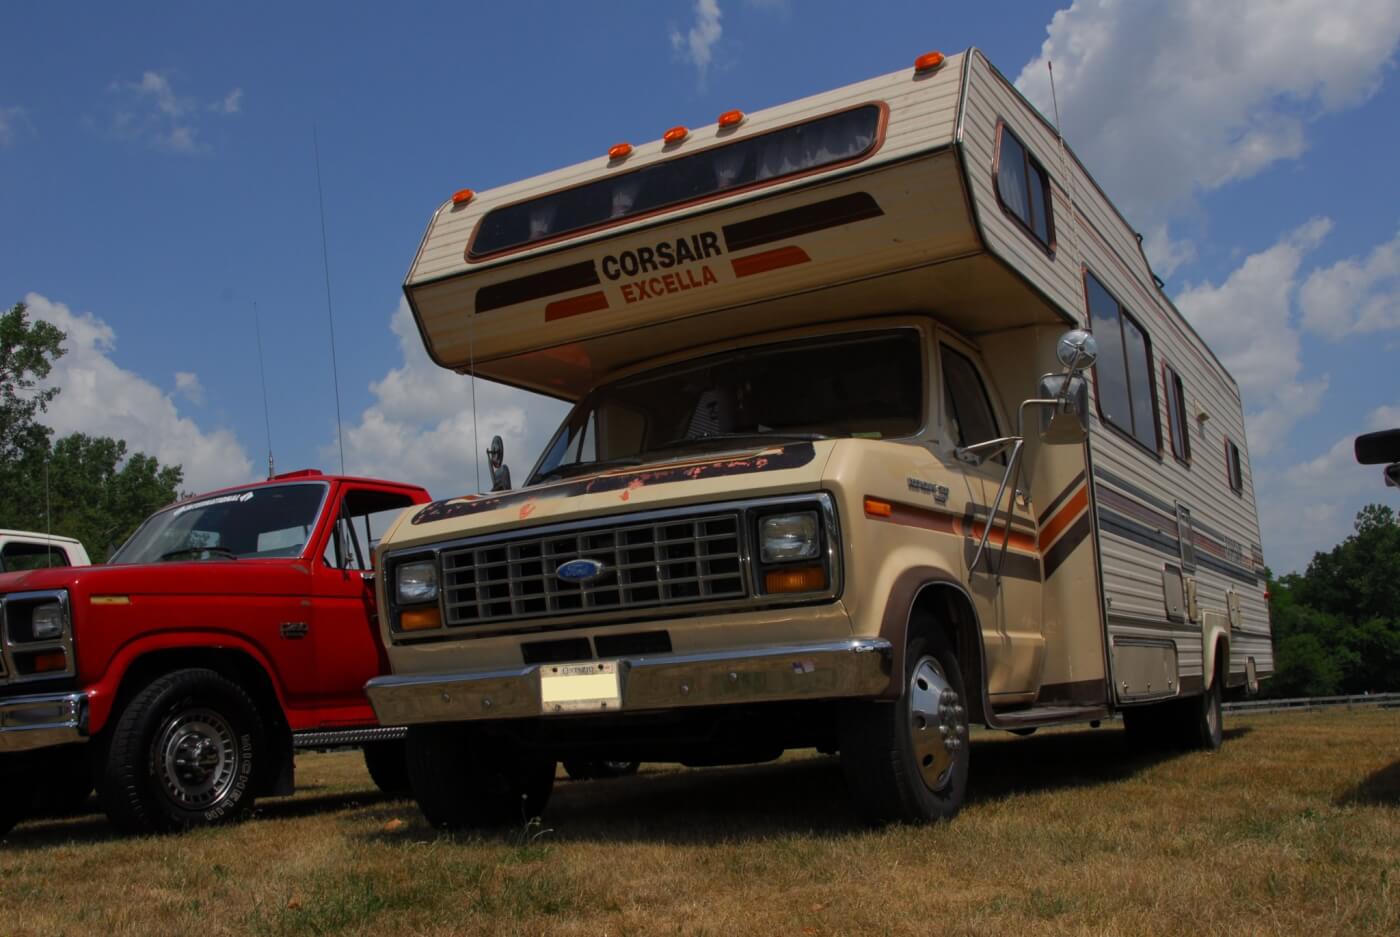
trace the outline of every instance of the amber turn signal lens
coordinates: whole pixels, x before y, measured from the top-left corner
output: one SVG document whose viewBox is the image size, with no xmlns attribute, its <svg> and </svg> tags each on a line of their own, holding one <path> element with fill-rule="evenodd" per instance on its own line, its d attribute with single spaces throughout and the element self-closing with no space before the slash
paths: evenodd
<svg viewBox="0 0 1400 937">
<path fill-rule="evenodd" d="M 945 59 L 944 55 L 938 51 L 934 51 L 923 54 L 916 59 L 914 65 L 916 73 L 928 71 L 936 69 L 942 65 Z"/>
<path fill-rule="evenodd" d="M 632 150 L 631 143 L 623 142 L 614 145 L 608 149 L 608 157 L 612 160 L 620 160 L 625 158 L 631 154 Z"/>
<path fill-rule="evenodd" d="M 31 660 L 30 672 L 35 674 L 62 671 L 67 667 L 66 654 L 63 650 L 52 650 L 34 654 Z"/>
<path fill-rule="evenodd" d="M 819 566 L 788 569 L 780 569 L 770 570 L 765 573 L 765 587 L 767 593 L 793 593 L 818 591 L 826 587 L 825 571 Z"/>
<path fill-rule="evenodd" d="M 452 197 L 452 203 L 455 205 L 462 205 L 466 204 L 472 200 L 474 196 L 474 190 L 470 189 L 463 189 L 454 193 Z"/>
<path fill-rule="evenodd" d="M 663 141 L 668 144 L 677 143 L 685 140 L 688 135 L 688 129 L 684 126 L 676 126 L 666 131 L 663 135 Z"/>
<path fill-rule="evenodd" d="M 745 116 L 741 110 L 734 109 L 725 112 L 720 115 L 718 119 L 718 126 L 722 129 L 736 126 L 744 120 Z"/>
<path fill-rule="evenodd" d="M 400 613 L 399 625 L 400 631 L 416 631 L 437 628 L 441 626 L 441 616 L 438 608 L 430 608 L 405 610 Z"/>
<path fill-rule="evenodd" d="M 890 517 L 892 514 L 892 506 L 889 502 L 874 498 L 868 497 L 864 499 L 864 510 L 867 515 L 877 517 Z"/>
</svg>

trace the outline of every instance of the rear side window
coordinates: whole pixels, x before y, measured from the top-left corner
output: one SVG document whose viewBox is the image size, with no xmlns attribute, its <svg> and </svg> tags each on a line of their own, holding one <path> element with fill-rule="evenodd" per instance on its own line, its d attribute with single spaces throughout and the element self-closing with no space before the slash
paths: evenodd
<svg viewBox="0 0 1400 937">
<path fill-rule="evenodd" d="M 1000 436 L 992 406 L 984 384 L 974 364 L 965 356 L 943 344 L 941 354 L 945 400 L 946 423 L 957 446 L 974 445 Z M 995 461 L 1005 464 L 1005 454 L 996 457 Z"/>
<path fill-rule="evenodd" d="M 1150 342 L 1144 330 L 1092 274 L 1086 272 L 1085 283 L 1092 328 L 1099 344 L 1099 356 L 1095 366 L 1098 405 L 1102 419 L 1155 454 L 1160 452 L 1160 436 L 1157 420 Z"/>
<path fill-rule="evenodd" d="M 996 188 L 998 198 L 1003 208 L 1020 222 L 1023 227 L 1048 250 L 1053 244 L 1053 224 L 1049 178 L 1044 168 L 1004 122 L 1000 127 L 1000 140 L 997 159 Z"/>
<path fill-rule="evenodd" d="M 51 545 L 17 542 L 6 543 L 0 553 L 0 571 L 21 571 L 52 567 L 63 567 L 71 565 L 66 551 L 60 547 Z"/>
<path fill-rule="evenodd" d="M 1175 457 L 1183 463 L 1189 463 L 1191 458 L 1190 443 L 1184 396 L 1183 381 L 1170 365 L 1164 365 L 1164 380 L 1167 397 L 1167 409 L 1172 450 Z"/>
<path fill-rule="evenodd" d="M 1239 448 L 1233 441 L 1226 439 L 1226 464 L 1228 481 L 1232 490 L 1237 493 L 1242 493 L 1243 487 L 1241 456 Z"/>
</svg>

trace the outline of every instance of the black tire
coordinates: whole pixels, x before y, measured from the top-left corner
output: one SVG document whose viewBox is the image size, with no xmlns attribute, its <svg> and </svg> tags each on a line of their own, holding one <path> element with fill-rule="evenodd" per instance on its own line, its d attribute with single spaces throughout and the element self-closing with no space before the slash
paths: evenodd
<svg viewBox="0 0 1400 937">
<path fill-rule="evenodd" d="M 966 794 L 970 756 L 967 731 L 966 691 L 958 661 L 946 636 L 938 630 L 911 638 L 905 650 L 905 687 L 898 702 L 855 702 L 842 707 L 839 726 L 841 765 L 857 810 L 868 824 L 919 823 L 952 819 L 962 806 Z M 944 745 L 941 731 L 945 726 L 956 745 Z M 940 690 L 935 675 L 946 685 Z"/>
<path fill-rule="evenodd" d="M 408 774 L 415 801 L 431 826 L 451 829 L 522 825 L 541 815 L 551 794 L 555 775 L 554 760 L 515 750 L 501 743 L 488 739 L 461 726 L 447 725 L 410 726 L 406 741 Z"/>
<path fill-rule="evenodd" d="M 411 796 L 412 791 L 408 775 L 406 744 L 403 740 L 366 743 L 363 752 L 366 768 L 372 780 L 380 791 L 389 795 L 398 797 Z"/>
<path fill-rule="evenodd" d="M 21 776 L 0 777 L 3 784 L 3 794 L 0 794 L 0 837 L 5 836 L 20 822 L 30 816 L 34 795 L 35 783 L 29 779 Z"/>
<path fill-rule="evenodd" d="M 619 761 L 588 759 L 565 759 L 562 764 L 565 771 L 571 779 L 579 780 L 615 778 L 635 774 L 639 771 L 640 761 Z"/>
<path fill-rule="evenodd" d="M 71 816 L 84 811 L 95 788 L 93 761 L 90 744 L 67 746 L 52 750 L 44 761 L 44 782 L 39 788 L 35 801 L 35 814 L 45 816 Z"/>
<path fill-rule="evenodd" d="M 186 669 L 159 677 L 139 692 L 114 721 L 101 787 L 103 807 L 114 826 L 125 832 L 174 831 L 231 822 L 243 816 L 252 807 L 254 786 L 265 756 L 263 724 L 254 702 L 241 687 L 210 669 Z"/>
<path fill-rule="evenodd" d="M 1034 735 L 1038 727 L 1030 727 L 1019 728 L 1007 730 L 1012 734 L 1021 737 L 1028 737 Z"/>
<path fill-rule="evenodd" d="M 1181 700 L 1176 704 L 1179 708 L 1176 722 L 1181 746 L 1187 749 L 1213 751 L 1220 749 L 1223 739 L 1223 677 L 1217 674 L 1210 687 L 1199 696 Z"/>
</svg>

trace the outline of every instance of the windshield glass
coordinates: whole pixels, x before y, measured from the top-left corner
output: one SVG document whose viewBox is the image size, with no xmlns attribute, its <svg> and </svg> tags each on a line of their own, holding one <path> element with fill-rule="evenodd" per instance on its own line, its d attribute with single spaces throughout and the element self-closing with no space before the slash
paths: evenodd
<svg viewBox="0 0 1400 937">
<path fill-rule="evenodd" d="M 635 464 L 666 454 L 764 443 L 837 436 L 896 438 L 915 434 L 923 425 L 924 371 L 919 333 L 911 328 L 874 333 L 845 334 L 734 350 L 667 367 L 600 386 L 577 404 L 546 450 L 530 479 L 531 484 L 619 464 Z"/>
<path fill-rule="evenodd" d="M 300 555 L 314 529 L 328 486 L 322 482 L 259 487 L 217 494 L 179 504 L 152 515 L 113 556 L 110 563 L 148 563 L 185 560 L 290 557 Z"/>
</svg>

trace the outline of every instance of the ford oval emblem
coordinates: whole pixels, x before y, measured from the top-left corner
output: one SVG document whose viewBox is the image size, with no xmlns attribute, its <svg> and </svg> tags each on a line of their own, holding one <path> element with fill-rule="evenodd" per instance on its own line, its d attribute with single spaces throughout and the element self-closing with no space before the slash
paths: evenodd
<svg viewBox="0 0 1400 937">
<path fill-rule="evenodd" d="M 594 581 L 602 575 L 605 569 L 604 564 L 596 560 L 580 558 L 567 561 L 556 568 L 556 577 L 565 581 L 583 584 Z"/>
</svg>

